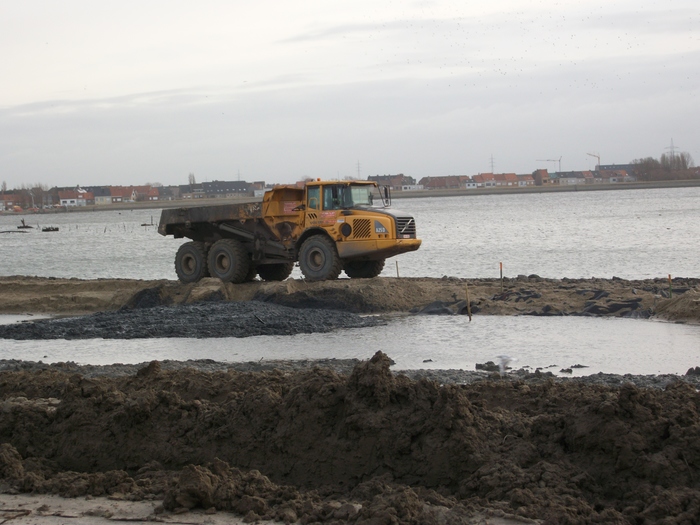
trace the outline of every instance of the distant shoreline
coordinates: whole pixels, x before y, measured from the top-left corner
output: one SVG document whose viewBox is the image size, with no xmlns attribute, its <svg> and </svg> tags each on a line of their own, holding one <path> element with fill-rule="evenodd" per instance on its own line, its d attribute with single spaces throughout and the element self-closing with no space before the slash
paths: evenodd
<svg viewBox="0 0 700 525">
<path fill-rule="evenodd" d="M 601 184 L 570 185 L 562 186 L 557 185 L 513 187 L 499 187 L 472 189 L 414 190 L 406 191 L 393 191 L 391 195 L 392 199 L 404 199 L 434 197 L 446 197 L 494 195 L 597 191 L 636 190 L 693 187 L 700 187 L 700 180 L 678 180 L 676 181 L 661 181 Z M 158 209 L 252 202 L 259 202 L 263 199 L 259 197 L 236 197 L 234 198 L 224 198 L 188 200 L 136 202 L 102 205 L 97 205 L 68 207 L 64 210 L 42 210 L 38 212 L 0 212 L 0 215 L 9 215 L 16 216 L 99 211 L 145 209 Z"/>
<path fill-rule="evenodd" d="M 659 181 L 624 183 L 591 184 L 579 185 L 568 185 L 562 186 L 558 185 L 511 187 L 499 187 L 472 189 L 417 190 L 413 191 L 392 191 L 392 199 L 435 197 L 468 196 L 506 194 L 541 193 L 572 192 L 593 191 L 655 189 L 693 187 L 700 187 L 700 180 L 679 180 L 677 181 Z"/>
</svg>

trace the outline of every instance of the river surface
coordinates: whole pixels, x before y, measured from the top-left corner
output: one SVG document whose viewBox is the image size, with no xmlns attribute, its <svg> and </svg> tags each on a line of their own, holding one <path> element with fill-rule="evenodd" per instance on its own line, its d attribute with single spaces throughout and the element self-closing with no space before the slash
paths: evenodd
<svg viewBox="0 0 700 525">
<path fill-rule="evenodd" d="M 394 207 L 414 215 L 423 244 L 419 251 L 389 259 L 382 275 L 420 277 L 498 277 L 500 261 L 506 276 L 537 274 L 543 277 L 620 277 L 630 279 L 673 276 L 697 278 L 700 255 L 700 188 L 661 189 L 394 199 Z M 377 350 L 383 350 L 397 362 L 396 368 L 470 368 L 504 353 L 518 358 L 517 366 L 546 367 L 555 372 L 579 363 L 590 368 L 574 369 L 574 375 L 594 373 L 684 373 L 690 366 L 700 366 L 700 327 L 639 320 L 476 316 L 470 324 L 463 317 L 397 318 L 382 327 L 325 334 L 237 339 L 158 339 L 138 341 L 103 340 L 81 341 L 0 341 L 0 357 L 99 364 L 115 362 L 135 363 L 156 359 L 210 358 L 225 361 L 326 357 L 369 357 Z M 0 275 L 33 275 L 46 277 L 175 279 L 174 254 L 183 240 L 162 237 L 155 232 L 160 213 L 154 209 L 22 216 L 33 228 L 18 234 L 19 216 L 0 216 L 0 230 L 13 232 L 0 234 Z M 46 225 L 59 227 L 59 232 L 41 232 Z M 12 316 L 0 316 L 0 323 L 18 320 Z M 296 267 L 292 277 L 301 276 Z"/>
</svg>

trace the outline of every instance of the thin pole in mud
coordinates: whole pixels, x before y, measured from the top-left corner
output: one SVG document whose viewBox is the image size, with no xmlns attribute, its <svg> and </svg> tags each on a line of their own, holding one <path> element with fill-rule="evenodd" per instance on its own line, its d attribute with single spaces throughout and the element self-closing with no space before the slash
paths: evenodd
<svg viewBox="0 0 700 525">
<path fill-rule="evenodd" d="M 669 290 L 669 298 L 671 298 L 673 297 L 672 280 L 671 274 L 668 274 Z"/>
<path fill-rule="evenodd" d="M 470 305 L 470 300 L 469 296 L 468 283 L 465 283 L 466 292 L 466 296 L 467 310 L 469 320 L 471 323 L 472 317 Z"/>
<path fill-rule="evenodd" d="M 397 278 L 400 278 L 399 272 L 399 268 L 398 261 L 395 261 L 396 267 L 396 274 Z"/>
<path fill-rule="evenodd" d="M 502 294 L 504 290 L 503 283 L 503 263 L 501 262 L 499 263 L 500 269 L 500 274 L 501 288 L 501 292 Z"/>
</svg>

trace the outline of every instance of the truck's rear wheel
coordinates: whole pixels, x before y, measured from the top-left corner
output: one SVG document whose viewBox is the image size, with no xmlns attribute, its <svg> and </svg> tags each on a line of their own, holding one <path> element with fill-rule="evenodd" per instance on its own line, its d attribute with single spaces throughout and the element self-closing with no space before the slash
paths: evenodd
<svg viewBox="0 0 700 525">
<path fill-rule="evenodd" d="M 240 242 L 234 239 L 221 239 L 213 244 L 209 251 L 208 260 L 209 271 L 212 277 L 216 277 L 225 282 L 240 283 L 244 282 L 248 273 L 250 265 L 246 250 Z"/>
<path fill-rule="evenodd" d="M 334 244 L 329 238 L 321 235 L 314 235 L 306 240 L 302 245 L 299 255 L 299 262 L 301 270 L 306 279 L 311 280 L 333 280 L 337 278 L 342 270 L 342 264 Z"/>
<path fill-rule="evenodd" d="M 179 280 L 184 283 L 189 283 L 196 282 L 209 275 L 207 266 L 206 247 L 204 243 L 192 241 L 182 244 L 176 253 L 175 262 L 175 269 Z"/>
<path fill-rule="evenodd" d="M 385 264 L 385 259 L 370 261 L 347 261 L 344 265 L 344 270 L 347 276 L 351 278 L 372 278 L 378 276 L 382 271 Z"/>
<path fill-rule="evenodd" d="M 292 273 L 294 263 L 273 264 L 265 264 L 258 266 L 257 270 L 260 277 L 266 281 L 283 281 Z"/>
</svg>

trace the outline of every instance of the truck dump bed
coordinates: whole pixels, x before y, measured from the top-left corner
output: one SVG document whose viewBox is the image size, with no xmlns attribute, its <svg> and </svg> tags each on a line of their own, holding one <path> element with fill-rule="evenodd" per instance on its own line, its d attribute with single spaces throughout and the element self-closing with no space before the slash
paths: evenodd
<svg viewBox="0 0 700 525">
<path fill-rule="evenodd" d="M 262 202 L 204 206 L 196 206 L 180 208 L 163 209 L 157 232 L 164 236 L 171 235 L 178 237 L 187 236 L 182 234 L 186 230 L 197 224 L 215 224 L 221 222 L 262 218 Z"/>
</svg>

